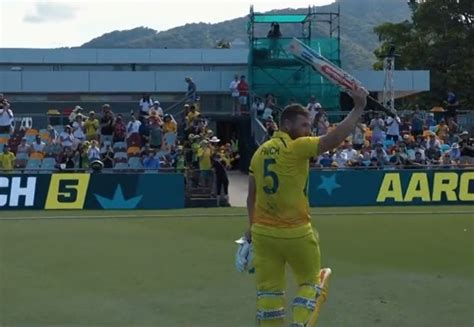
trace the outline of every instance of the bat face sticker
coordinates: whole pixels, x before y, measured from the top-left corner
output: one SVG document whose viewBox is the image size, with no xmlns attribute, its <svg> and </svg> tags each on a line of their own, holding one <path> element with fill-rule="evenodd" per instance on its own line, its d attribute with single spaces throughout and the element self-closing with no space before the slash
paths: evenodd
<svg viewBox="0 0 474 327">
<path fill-rule="evenodd" d="M 346 88 L 349 90 L 354 91 L 358 89 L 357 83 L 349 78 L 344 74 L 341 72 L 334 69 L 330 66 L 326 65 L 321 65 L 321 69 L 324 75 L 338 83 L 341 87 Z"/>
</svg>

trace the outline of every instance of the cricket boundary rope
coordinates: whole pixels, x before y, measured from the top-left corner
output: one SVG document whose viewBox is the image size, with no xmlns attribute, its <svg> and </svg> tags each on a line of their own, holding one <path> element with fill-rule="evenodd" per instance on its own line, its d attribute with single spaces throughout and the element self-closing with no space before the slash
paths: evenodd
<svg viewBox="0 0 474 327">
<path fill-rule="evenodd" d="M 204 218 L 227 217 L 247 217 L 247 213 L 218 213 L 196 214 L 145 214 L 147 213 L 133 214 L 130 213 L 126 214 L 86 215 L 63 215 L 43 217 L 44 216 L 11 216 L 9 217 L 3 214 L 0 217 L 0 221 L 5 220 L 56 220 L 79 219 L 97 220 L 116 219 L 133 219 L 137 220 L 142 219 L 173 218 Z M 398 216 L 401 212 L 384 212 L 370 211 L 348 212 L 320 212 L 312 211 L 313 218 L 317 218 L 319 216 L 359 216 L 368 215 L 389 216 L 394 215 Z M 473 210 L 461 210 L 459 211 L 404 211 L 403 214 L 416 215 L 441 215 L 445 214 L 450 215 L 472 215 Z"/>
</svg>

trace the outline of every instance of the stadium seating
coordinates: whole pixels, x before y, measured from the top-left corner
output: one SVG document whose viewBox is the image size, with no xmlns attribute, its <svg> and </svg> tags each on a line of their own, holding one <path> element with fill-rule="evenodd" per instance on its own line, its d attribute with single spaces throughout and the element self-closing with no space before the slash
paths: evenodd
<svg viewBox="0 0 474 327">
<path fill-rule="evenodd" d="M 39 134 L 38 130 L 33 128 L 29 128 L 31 129 L 27 129 L 25 133 L 25 136 L 37 136 L 35 135 Z"/>
<path fill-rule="evenodd" d="M 50 133 L 46 130 L 40 130 L 39 133 L 40 136 L 42 141 L 46 142 L 48 141 L 50 137 Z"/>
<path fill-rule="evenodd" d="M 127 139 L 127 143 L 129 147 L 139 147 L 141 144 L 141 138 L 139 134 L 137 133 L 133 133 L 135 134 L 131 134 L 129 138 Z"/>
<path fill-rule="evenodd" d="M 34 135 L 29 134 L 25 135 L 26 140 L 28 144 L 30 144 L 34 142 L 36 137 L 35 135 Z"/>
<path fill-rule="evenodd" d="M 120 163 L 115 163 L 115 165 L 113 169 L 116 170 L 128 170 L 128 163 L 124 162 L 118 162 Z"/>
<path fill-rule="evenodd" d="M 42 160 L 44 157 L 43 153 L 37 152 L 33 152 L 32 154 L 31 152 L 30 159 L 35 159 Z"/>
<path fill-rule="evenodd" d="M 127 154 L 130 156 L 136 156 L 140 154 L 140 147 L 136 146 L 130 146 L 127 150 Z"/>
<path fill-rule="evenodd" d="M 27 169 L 37 169 L 41 168 L 41 160 L 37 159 L 30 159 L 27 161 L 26 168 Z"/>
<path fill-rule="evenodd" d="M 16 155 L 16 159 L 19 160 L 26 160 L 24 161 L 28 160 L 29 157 L 27 153 L 19 153 Z"/>
<path fill-rule="evenodd" d="M 28 153 L 16 153 L 17 149 L 23 138 L 25 138 L 27 143 L 31 145 L 35 142 L 36 137 L 38 134 L 43 142 L 49 143 L 51 135 L 49 129 L 37 129 L 31 128 L 25 123 L 11 135 L 7 134 L 0 134 L 0 152 L 7 144 L 15 154 L 16 152 L 15 168 L 20 169 L 25 169 L 32 172 L 49 172 L 58 168 L 57 156 L 54 154 L 46 154 L 38 152 Z M 114 154 L 114 170 L 126 170 L 130 169 L 144 171 L 144 168 L 140 157 L 141 149 L 141 138 L 139 133 L 131 134 L 125 142 L 113 142 L 112 136 L 101 135 L 101 153 L 104 153 L 108 146 L 112 146 Z M 158 158 L 163 161 L 171 148 L 177 141 L 177 133 L 167 133 L 163 135 L 163 145 L 162 149 L 157 149 L 158 153 Z M 53 126 L 57 133 L 64 131 L 64 126 Z"/>
<path fill-rule="evenodd" d="M 126 162 L 128 158 L 128 157 L 127 153 L 123 152 L 116 152 L 114 155 L 114 160 L 117 161 L 123 161 L 120 159 L 124 159 L 123 163 L 124 162 Z"/>
<path fill-rule="evenodd" d="M 117 142 L 115 143 L 114 143 L 113 147 L 114 151 L 121 151 L 125 152 L 127 148 L 126 143 L 124 142 Z"/>
<path fill-rule="evenodd" d="M 22 169 L 26 167 L 27 161 L 26 159 L 16 159 L 15 162 L 15 168 L 17 168 Z"/>
<path fill-rule="evenodd" d="M 391 140 L 384 140 L 384 148 L 387 149 L 393 146 L 395 143 L 394 141 L 390 139 Z"/>
<path fill-rule="evenodd" d="M 6 136 L 2 134 L 1 136 L 0 134 L 0 144 L 7 144 L 9 141 L 9 137 L 7 134 Z"/>
<path fill-rule="evenodd" d="M 55 169 L 56 165 L 56 160 L 53 158 L 44 158 L 41 164 L 42 169 L 48 170 L 52 170 Z"/>
<path fill-rule="evenodd" d="M 128 164 L 130 169 L 144 169 L 143 165 L 139 157 L 132 157 L 128 159 Z"/>
<path fill-rule="evenodd" d="M 105 144 L 106 143 L 111 144 L 113 140 L 112 135 L 101 135 L 100 137 L 100 141 Z"/>
</svg>

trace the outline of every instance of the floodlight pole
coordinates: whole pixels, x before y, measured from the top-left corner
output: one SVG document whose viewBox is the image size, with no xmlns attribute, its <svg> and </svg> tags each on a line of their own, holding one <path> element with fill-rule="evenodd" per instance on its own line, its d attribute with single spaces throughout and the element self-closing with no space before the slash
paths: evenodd
<svg viewBox="0 0 474 327">
<path fill-rule="evenodd" d="M 394 110 L 395 106 L 394 102 L 395 100 L 394 76 L 395 64 L 395 54 L 390 54 L 384 58 L 383 66 L 384 68 L 384 76 L 383 99 L 383 104 Z"/>
</svg>

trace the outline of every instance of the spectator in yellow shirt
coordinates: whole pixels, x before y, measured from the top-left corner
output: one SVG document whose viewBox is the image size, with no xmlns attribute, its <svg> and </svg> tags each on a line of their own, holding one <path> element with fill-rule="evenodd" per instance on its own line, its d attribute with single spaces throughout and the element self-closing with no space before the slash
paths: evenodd
<svg viewBox="0 0 474 327">
<path fill-rule="evenodd" d="M 86 139 L 89 141 L 93 140 L 97 140 L 98 130 L 100 125 L 98 119 L 97 119 L 94 111 L 90 111 L 89 114 L 89 118 L 84 122 L 83 127 L 86 135 Z"/>
<path fill-rule="evenodd" d="M 221 146 L 217 153 L 217 154 L 220 158 L 220 162 L 225 164 L 225 168 L 228 169 L 230 169 L 232 161 L 231 157 L 229 155 L 226 151 L 225 146 Z"/>
<path fill-rule="evenodd" d="M 196 109 L 195 105 L 191 105 L 189 113 L 187 115 L 186 120 L 188 128 L 192 126 L 194 119 L 200 115 L 200 112 Z"/>
<path fill-rule="evenodd" d="M 11 152 L 9 147 L 5 146 L 1 155 L 0 153 L 0 160 L 1 170 L 4 172 L 12 171 L 14 166 L 15 158 L 16 160 L 15 154 Z"/>
<path fill-rule="evenodd" d="M 438 125 L 436 127 L 435 132 L 439 139 L 443 141 L 445 143 L 447 143 L 448 134 L 449 132 L 449 128 L 444 119 L 442 119 Z"/>
<path fill-rule="evenodd" d="M 170 114 L 165 114 L 164 116 L 163 133 L 176 133 L 177 131 L 177 124 L 176 122 Z"/>
<path fill-rule="evenodd" d="M 204 139 L 200 144 L 200 146 L 197 152 L 197 156 L 199 160 L 200 177 L 202 186 L 206 187 L 210 186 L 210 183 L 212 171 L 212 165 L 211 158 L 213 153 L 208 141 Z"/>
</svg>

